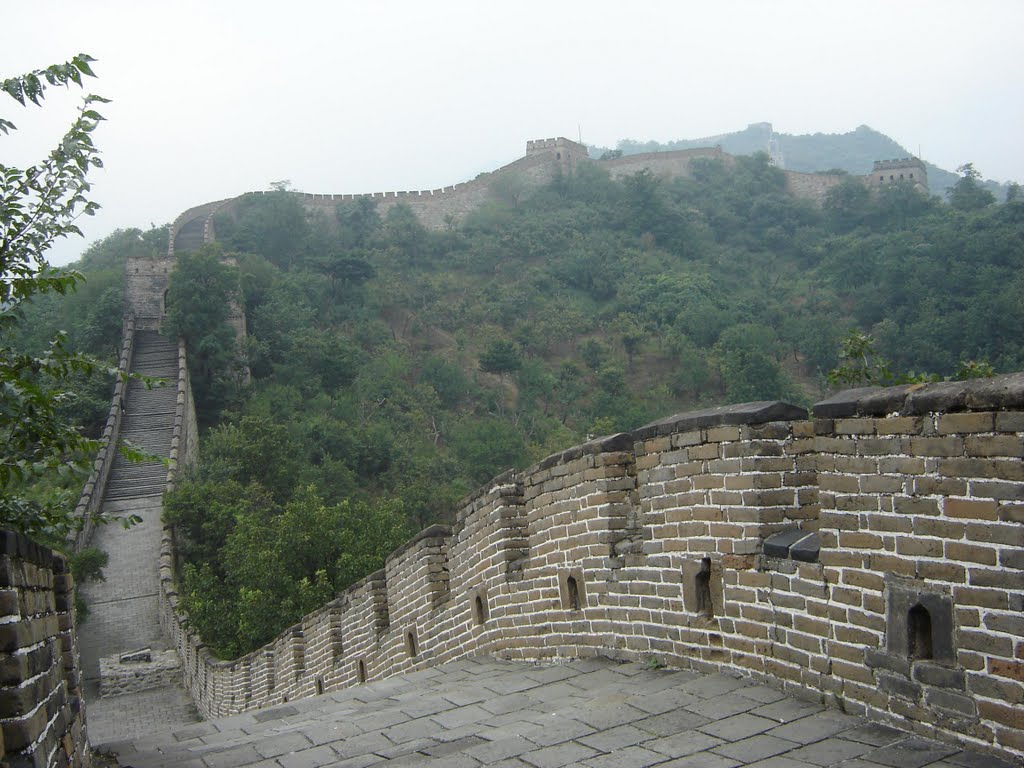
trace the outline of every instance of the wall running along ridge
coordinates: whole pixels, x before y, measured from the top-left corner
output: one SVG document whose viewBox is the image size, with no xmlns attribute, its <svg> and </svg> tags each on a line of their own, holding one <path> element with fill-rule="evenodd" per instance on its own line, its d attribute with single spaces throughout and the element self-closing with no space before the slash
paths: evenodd
<svg viewBox="0 0 1024 768">
<path fill-rule="evenodd" d="M 161 560 L 161 619 L 181 654 L 186 685 L 204 716 L 222 716 L 321 693 L 481 653 L 522 660 L 599 655 L 634 660 L 653 658 L 675 666 L 746 673 L 791 690 L 811 691 L 848 711 L 934 736 L 1021 757 L 1024 748 L 1024 373 L 985 380 L 847 391 L 815 406 L 812 420 L 803 409 L 777 402 L 752 403 L 684 414 L 569 449 L 522 471 L 503 474 L 459 504 L 454 527 L 432 526 L 389 556 L 384 569 L 368 576 L 259 650 L 233 661 L 215 660 L 186 621 L 173 580 L 173 533 L 167 530 Z"/>
<path fill-rule="evenodd" d="M 525 156 L 491 172 L 480 174 L 476 179 L 451 186 L 428 190 L 366 193 L 360 194 L 323 194 L 295 193 L 307 211 L 324 213 L 329 221 L 334 221 L 336 205 L 367 199 L 374 201 L 379 214 L 384 217 L 390 209 L 399 204 L 407 205 L 426 228 L 440 230 L 456 225 L 486 202 L 502 199 L 504 185 L 511 180 L 526 194 L 552 181 L 559 175 L 571 176 L 581 164 L 591 163 L 608 170 L 614 179 L 646 170 L 666 178 L 690 176 L 692 161 L 699 158 L 718 159 L 731 166 L 736 159 L 717 147 L 700 148 L 637 154 L 605 160 L 590 159 L 585 146 L 563 137 L 528 141 Z M 213 237 L 213 218 L 216 213 L 233 214 L 246 195 L 262 195 L 266 192 L 251 192 L 235 198 L 197 206 L 181 214 L 170 227 L 172 257 L 179 235 L 193 231 L 196 237 L 204 235 L 208 243 Z M 829 189 L 841 182 L 844 176 L 828 174 L 811 174 L 784 170 L 789 191 L 795 196 L 821 205 Z"/>
<path fill-rule="evenodd" d="M 23 535 L 9 531 L 0 531 L 0 736 L 0 763 L 6 766 L 40 768 L 57 765 L 89 768 L 91 759 L 85 728 L 85 711 L 82 704 L 73 600 L 73 582 L 64 557 L 31 541 Z"/>
</svg>

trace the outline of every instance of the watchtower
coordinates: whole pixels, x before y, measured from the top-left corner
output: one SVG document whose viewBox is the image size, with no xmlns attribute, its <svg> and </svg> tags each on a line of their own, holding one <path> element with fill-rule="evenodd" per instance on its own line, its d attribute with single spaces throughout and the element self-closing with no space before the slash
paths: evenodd
<svg viewBox="0 0 1024 768">
<path fill-rule="evenodd" d="M 874 161 L 872 172 L 867 176 L 869 183 L 873 186 L 879 186 L 904 182 L 908 182 L 926 192 L 928 191 L 927 171 L 925 165 L 919 158 L 913 157 L 906 158 Z"/>
<path fill-rule="evenodd" d="M 532 140 L 527 141 L 526 156 L 529 157 L 546 154 L 551 155 L 552 159 L 565 174 L 571 174 L 575 169 L 578 162 L 589 160 L 589 153 L 586 146 L 563 137 Z"/>
</svg>

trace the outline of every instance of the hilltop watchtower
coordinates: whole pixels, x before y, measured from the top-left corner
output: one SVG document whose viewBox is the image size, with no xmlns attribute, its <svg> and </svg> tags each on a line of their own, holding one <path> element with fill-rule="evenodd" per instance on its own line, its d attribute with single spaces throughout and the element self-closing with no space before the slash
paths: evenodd
<svg viewBox="0 0 1024 768">
<path fill-rule="evenodd" d="M 925 165 L 919 158 L 913 157 L 906 158 L 874 161 L 872 172 L 867 177 L 870 185 L 875 186 L 908 182 L 926 192 L 928 191 L 927 171 Z"/>
<path fill-rule="evenodd" d="M 552 156 L 552 160 L 559 166 L 563 173 L 570 174 L 574 171 L 579 162 L 589 160 L 589 154 L 586 146 L 563 137 L 532 140 L 527 141 L 526 156 L 529 157 L 547 154 Z"/>
</svg>

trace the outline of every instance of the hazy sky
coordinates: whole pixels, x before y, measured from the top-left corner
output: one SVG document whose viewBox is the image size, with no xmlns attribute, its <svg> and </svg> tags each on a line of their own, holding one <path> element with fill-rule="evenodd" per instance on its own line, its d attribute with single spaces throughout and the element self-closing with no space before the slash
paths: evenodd
<svg viewBox="0 0 1024 768">
<path fill-rule="evenodd" d="M 562 135 L 609 147 L 622 138 L 666 141 L 729 132 L 763 120 L 788 133 L 846 132 L 866 123 L 948 170 L 970 160 L 986 178 L 1024 181 L 1024 106 L 1019 41 L 1024 24 L 1024 3 L 1019 0 L 845 0 L 717 0 L 713 2 L 571 2 L 266 0 L 0 0 L 0 79 L 88 52 L 97 59 L 91 91 L 115 100 L 102 110 L 108 120 L 95 135 L 107 167 L 94 175 L 94 198 L 104 207 L 96 217 L 81 224 L 87 238 L 67 242 L 52 252 L 57 264 L 76 258 L 85 245 L 119 228 L 167 223 L 188 207 L 288 180 L 300 191 L 360 192 L 433 188 L 462 181 L 522 156 L 527 139 Z M 23 130 L 0 141 L 0 162 L 21 166 L 37 160 L 55 143 L 72 118 L 81 94 L 51 92 L 44 110 L 25 110 L 4 96 L 0 112 Z"/>
</svg>

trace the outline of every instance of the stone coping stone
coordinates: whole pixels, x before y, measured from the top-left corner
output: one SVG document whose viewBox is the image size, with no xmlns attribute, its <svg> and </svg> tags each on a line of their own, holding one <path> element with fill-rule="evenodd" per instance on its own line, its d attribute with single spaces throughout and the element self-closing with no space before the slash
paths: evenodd
<svg viewBox="0 0 1024 768">
<path fill-rule="evenodd" d="M 1009 410 L 1024 408 L 1024 371 L 981 379 L 924 383 L 886 387 L 868 387 L 845 390 L 813 405 L 813 413 L 816 418 L 880 417 L 895 414 L 903 416 L 915 416 L 938 412 Z"/>
<path fill-rule="evenodd" d="M 729 405 L 678 414 L 651 423 L 634 430 L 632 434 L 634 440 L 639 441 L 661 436 L 703 428 L 719 426 L 739 426 L 780 421 L 790 421 L 807 420 L 808 412 L 803 408 L 780 401 L 756 401 L 747 403 Z"/>
<path fill-rule="evenodd" d="M 19 558 L 38 566 L 54 570 L 58 572 L 64 572 L 64 559 L 57 555 L 49 548 L 36 543 L 23 534 L 9 530 L 0 530 L 0 554 Z"/>
<path fill-rule="evenodd" d="M 790 559 L 805 562 L 817 562 L 820 549 L 820 539 L 816 533 L 794 528 L 790 528 L 771 535 L 764 540 L 762 551 L 765 556 L 782 559 Z"/>
<path fill-rule="evenodd" d="M 434 524 L 422 530 L 406 542 L 398 547 L 387 556 L 386 563 L 391 561 L 401 556 L 422 541 L 430 539 L 442 539 L 450 537 L 452 533 L 452 529 L 450 526 L 441 524 Z"/>
</svg>

